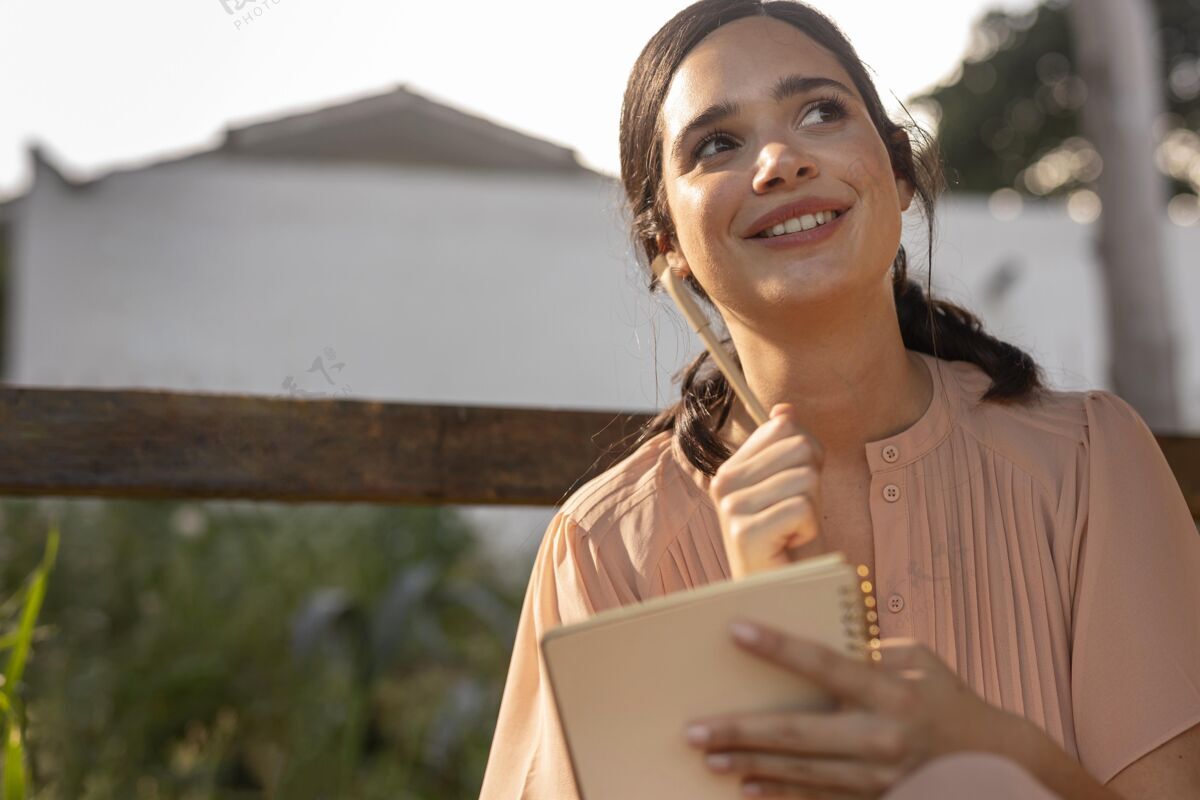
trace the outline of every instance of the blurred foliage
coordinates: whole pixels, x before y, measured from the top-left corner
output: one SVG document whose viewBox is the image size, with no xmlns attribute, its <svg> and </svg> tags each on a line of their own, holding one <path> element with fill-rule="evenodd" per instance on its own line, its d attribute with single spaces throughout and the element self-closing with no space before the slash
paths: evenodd
<svg viewBox="0 0 1200 800">
<path fill-rule="evenodd" d="M 3 800 L 26 800 L 28 787 L 25 740 L 25 718 L 22 692 L 24 671 L 31 651 L 34 632 L 46 591 L 48 578 L 56 559 L 60 537 L 56 524 L 50 530 L 41 562 L 34 569 L 18 592 L 0 605 L 0 617 L 6 617 L 10 611 L 18 612 L 15 625 L 5 625 L 0 631 L 0 651 L 8 651 L 5 668 L 0 677 L 0 744 L 4 752 L 0 769 Z"/>
<path fill-rule="evenodd" d="M 451 509 L 342 505 L 293 505 L 243 502 L 147 502 L 53 499 L 0 501 L 0 594 L 9 595 L 39 561 L 48 517 L 60 520 L 62 543 L 23 687 L 28 753 L 36 798 L 72 800 L 206 798 L 457 798 L 478 796 L 521 598 L 484 560 L 468 527 Z"/>
<path fill-rule="evenodd" d="M 1093 182 L 1101 165 L 1080 133 L 1079 109 L 1088 93 L 1076 67 L 1066 4 L 1063 0 L 1049 0 L 1023 14 L 989 11 L 974 27 L 970 50 L 954 80 L 929 93 L 911 98 L 910 103 L 940 118 L 938 133 L 950 191 L 985 192 L 1008 186 L 1026 194 L 1052 195 L 1065 193 Z M 1145 124 L 1163 126 L 1162 134 L 1175 129 L 1183 135 L 1176 147 L 1185 148 L 1182 156 L 1200 165 L 1200 78 L 1200 0 L 1153 0 L 1161 48 L 1165 103 L 1170 116 L 1164 121 L 1146 120 Z M 1041 174 L 1041 181 L 1026 182 L 1023 171 L 1049 156 L 1055 168 Z M 1171 178 L 1171 194 L 1196 191 L 1197 186 L 1181 173 Z"/>
</svg>

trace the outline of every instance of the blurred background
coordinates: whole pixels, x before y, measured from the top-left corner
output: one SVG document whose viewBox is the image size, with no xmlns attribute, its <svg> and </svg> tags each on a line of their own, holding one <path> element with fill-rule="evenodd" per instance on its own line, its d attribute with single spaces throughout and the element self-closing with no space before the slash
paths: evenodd
<svg viewBox="0 0 1200 800">
<path fill-rule="evenodd" d="M 617 177 L 617 121 L 627 73 L 648 37 L 687 3 L 644 0 L 591 8 L 546 2 L 317 4 L 300 0 L 194 0 L 184 3 L 0 0 L 0 374 L 7 386 L 159 389 L 297 398 L 652 412 L 679 396 L 674 375 L 701 347 L 662 297 L 651 298 L 629 242 Z M 5 645 L 53 521 L 62 535 L 21 687 L 30 798 L 453 798 L 477 796 L 531 561 L 553 508 L 0 497 L 0 643 Z M 892 119 L 913 121 L 938 137 L 949 179 L 932 245 L 933 290 L 977 312 L 990 332 L 1026 348 L 1060 389 L 1109 388 L 1128 398 L 1157 432 L 1200 432 L 1200 203 L 1200 0 L 908 0 L 814 0 L 847 34 L 871 69 Z M 903 232 L 913 270 L 924 279 L 930 243 L 914 203 Z"/>
</svg>

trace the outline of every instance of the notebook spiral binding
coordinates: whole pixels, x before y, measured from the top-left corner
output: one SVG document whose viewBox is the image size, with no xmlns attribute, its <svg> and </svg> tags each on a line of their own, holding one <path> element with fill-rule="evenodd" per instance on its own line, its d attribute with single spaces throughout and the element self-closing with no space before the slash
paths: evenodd
<svg viewBox="0 0 1200 800">
<path fill-rule="evenodd" d="M 861 656 L 875 662 L 883 660 L 880 648 L 877 602 L 873 594 L 874 587 L 869 577 L 869 568 L 865 565 L 858 565 L 856 572 L 861 581 L 857 587 L 846 585 L 841 587 L 842 622 L 846 633 L 847 650 L 852 655 Z"/>
</svg>

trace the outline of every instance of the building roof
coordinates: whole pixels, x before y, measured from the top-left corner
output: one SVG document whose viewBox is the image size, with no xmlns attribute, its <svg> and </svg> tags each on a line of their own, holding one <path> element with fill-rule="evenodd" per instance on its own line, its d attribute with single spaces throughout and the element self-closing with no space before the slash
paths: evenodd
<svg viewBox="0 0 1200 800">
<path fill-rule="evenodd" d="M 393 91 L 344 102 L 227 130 L 221 151 L 267 157 L 360 161 L 401 164 L 437 165 L 470 168 L 548 171 L 589 171 L 579 163 L 573 150 L 519 132 L 430 99 L 399 85 Z"/>
<path fill-rule="evenodd" d="M 401 84 L 390 91 L 315 107 L 259 121 L 227 127 L 218 146 L 142 161 L 135 166 L 117 168 L 95 177 L 78 178 L 60 169 L 42 144 L 29 146 L 35 181 L 43 175 L 52 176 L 73 187 L 86 186 L 112 174 L 134 172 L 157 166 L 217 154 L 313 161 L 344 161 L 469 169 L 592 174 L 592 170 L 582 165 L 573 150 L 511 129 L 420 95 Z M 0 203 L 0 228 L 5 224 L 25 191 Z"/>
</svg>

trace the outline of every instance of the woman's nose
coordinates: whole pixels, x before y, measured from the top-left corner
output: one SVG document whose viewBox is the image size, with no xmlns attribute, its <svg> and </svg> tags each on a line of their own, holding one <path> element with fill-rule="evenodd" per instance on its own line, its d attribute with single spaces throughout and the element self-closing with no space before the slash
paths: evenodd
<svg viewBox="0 0 1200 800">
<path fill-rule="evenodd" d="M 800 180 L 809 180 L 817 174 L 817 165 L 809 154 L 783 142 L 776 142 L 765 145 L 760 151 L 753 180 L 753 188 L 755 192 L 761 192 L 792 184 Z"/>
</svg>

